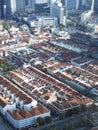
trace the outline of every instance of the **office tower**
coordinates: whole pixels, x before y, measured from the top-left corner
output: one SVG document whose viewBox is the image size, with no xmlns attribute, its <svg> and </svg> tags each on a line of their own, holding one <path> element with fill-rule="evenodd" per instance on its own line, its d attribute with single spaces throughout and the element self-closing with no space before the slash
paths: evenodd
<svg viewBox="0 0 98 130">
<path fill-rule="evenodd" d="M 85 5 L 86 5 L 86 0 L 82 0 L 82 4 Z"/>
<path fill-rule="evenodd" d="M 65 27 L 67 27 L 67 23 L 68 13 L 67 9 L 68 11 L 68 0 L 65 0 Z"/>
<path fill-rule="evenodd" d="M 61 2 L 64 6 L 66 4 L 65 0 L 61 0 Z"/>
<path fill-rule="evenodd" d="M 95 13 L 98 13 L 98 0 L 94 0 L 94 9 Z"/>
<path fill-rule="evenodd" d="M 76 0 L 76 9 L 80 10 L 81 8 L 82 10 L 82 0 Z"/>
<path fill-rule="evenodd" d="M 4 9 L 5 1 L 4 0 L 0 0 L 0 18 L 4 18 Z"/>
<path fill-rule="evenodd" d="M 62 3 L 51 3 L 50 11 L 50 15 L 58 18 L 59 25 L 60 24 L 64 24 L 64 6 L 63 8 Z"/>
<path fill-rule="evenodd" d="M 94 0 L 92 0 L 92 2 L 91 9 L 93 13 L 94 11 Z"/>
<path fill-rule="evenodd" d="M 90 10 L 91 8 L 92 0 L 82 0 L 82 9 L 86 10 Z"/>
<path fill-rule="evenodd" d="M 34 11 L 35 9 L 35 0 L 26 0 L 24 1 L 25 11 L 30 12 Z M 19 1 L 20 1 L 21 0 L 19 0 Z"/>
<path fill-rule="evenodd" d="M 48 2 L 50 5 L 50 16 L 52 16 L 52 9 L 54 2 L 56 5 L 56 0 L 48 0 Z"/>
<path fill-rule="evenodd" d="M 47 6 L 51 7 L 50 6 L 51 4 L 51 0 L 47 0 Z"/>
<path fill-rule="evenodd" d="M 47 0 L 47 5 L 51 7 L 51 4 L 56 3 L 57 3 L 57 0 Z"/>
<path fill-rule="evenodd" d="M 67 0 L 67 7 L 68 11 L 70 9 L 75 9 L 76 7 L 76 0 Z M 65 0 L 61 0 L 62 5 L 65 6 L 66 6 L 66 1 Z"/>
<path fill-rule="evenodd" d="M 35 0 L 35 3 L 38 4 L 42 4 L 47 3 L 47 0 Z"/>
<path fill-rule="evenodd" d="M 35 0 L 6 0 L 6 2 L 7 14 L 13 15 L 15 13 L 24 13 L 26 11 L 27 12 L 31 12 L 35 10 Z"/>
<path fill-rule="evenodd" d="M 87 24 L 89 22 L 94 11 L 94 6 L 95 2 L 94 4 L 95 1 L 93 0 L 88 2 L 90 2 L 90 9 L 89 10 L 82 13 L 81 18 L 81 22 Z"/>
</svg>

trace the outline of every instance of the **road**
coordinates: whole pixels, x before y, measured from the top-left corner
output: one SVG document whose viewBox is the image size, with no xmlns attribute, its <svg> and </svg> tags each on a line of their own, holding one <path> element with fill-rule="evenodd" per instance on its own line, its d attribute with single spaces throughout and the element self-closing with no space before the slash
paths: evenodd
<svg viewBox="0 0 98 130">
<path fill-rule="evenodd" d="M 9 122 L 5 122 L 7 121 L 0 116 L 0 130 L 13 130 L 8 123 Z"/>
<path fill-rule="evenodd" d="M 48 130 L 48 128 L 55 125 L 56 126 L 62 126 L 60 125 L 66 123 L 70 123 L 79 122 L 77 121 L 81 120 L 82 117 L 92 113 L 96 111 L 95 110 L 91 110 L 83 113 L 81 113 L 72 117 L 69 117 L 62 120 L 58 120 L 49 124 L 46 124 L 46 125 L 33 129 L 35 128 L 31 129 L 29 130 Z"/>
</svg>

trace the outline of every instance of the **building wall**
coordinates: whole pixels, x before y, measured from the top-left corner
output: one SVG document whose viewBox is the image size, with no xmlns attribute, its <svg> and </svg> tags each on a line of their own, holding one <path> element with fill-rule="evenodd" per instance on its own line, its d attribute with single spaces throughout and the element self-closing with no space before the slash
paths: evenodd
<svg viewBox="0 0 98 130">
<path fill-rule="evenodd" d="M 76 9 L 82 9 L 82 0 L 76 0 Z"/>
<path fill-rule="evenodd" d="M 50 112 L 45 113 L 37 116 L 32 116 L 32 117 L 21 120 L 15 120 L 7 111 L 6 113 L 6 117 L 11 124 L 16 128 L 21 128 L 33 125 L 35 123 L 37 118 L 40 117 L 45 118 L 43 117 L 50 116 Z"/>
<path fill-rule="evenodd" d="M 58 22 L 57 18 L 55 17 L 43 17 L 45 18 L 41 17 L 43 18 L 38 18 L 38 25 L 41 26 L 47 26 L 48 25 L 53 26 L 57 26 Z"/>
<path fill-rule="evenodd" d="M 60 5 L 53 3 L 52 5 L 51 3 L 51 7 L 50 10 L 51 8 L 50 12 L 51 14 L 50 15 L 54 17 L 57 17 L 59 22 L 59 24 L 64 24 L 64 7 L 63 9 L 62 5 Z"/>
<path fill-rule="evenodd" d="M 24 109 L 31 110 L 31 107 L 35 107 L 34 108 L 37 106 L 37 102 L 38 101 L 34 100 L 29 104 L 25 104 L 24 107 Z"/>
<path fill-rule="evenodd" d="M 15 120 L 7 111 L 6 113 L 6 117 L 11 124 L 16 128 L 20 128 L 28 126 L 33 125 L 35 121 L 34 117 L 23 119 L 25 120 Z"/>
<path fill-rule="evenodd" d="M 4 0 L 0 0 L 0 18 L 4 18 L 4 4 L 5 4 Z"/>
<path fill-rule="evenodd" d="M 31 21 L 28 20 L 29 25 L 32 27 L 36 27 L 49 26 L 47 25 L 52 26 L 57 26 L 58 24 L 58 19 L 55 17 L 37 17 L 37 20 L 29 20 Z"/>
<path fill-rule="evenodd" d="M 7 110 L 12 110 L 16 109 L 16 104 L 15 103 L 11 105 L 7 105 L 3 108 L 4 107 L 0 106 L 0 111 L 4 116 Z"/>
<path fill-rule="evenodd" d="M 97 14 L 98 12 L 98 0 L 94 0 L 94 10 Z"/>
</svg>

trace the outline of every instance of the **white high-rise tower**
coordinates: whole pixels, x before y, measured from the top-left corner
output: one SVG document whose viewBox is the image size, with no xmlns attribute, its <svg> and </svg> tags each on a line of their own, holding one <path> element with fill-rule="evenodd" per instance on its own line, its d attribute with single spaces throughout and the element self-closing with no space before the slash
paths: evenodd
<svg viewBox="0 0 98 130">
<path fill-rule="evenodd" d="M 6 5 L 3 6 L 4 10 L 4 17 L 6 20 Z"/>
<path fill-rule="evenodd" d="M 67 0 L 65 0 L 65 5 L 66 11 L 65 22 L 65 27 L 67 27 L 67 19 L 68 15 L 67 6 Z"/>
<path fill-rule="evenodd" d="M 81 22 L 84 23 L 88 23 L 88 22 L 90 19 L 94 11 L 95 1 L 96 0 L 92 0 L 91 9 L 88 11 L 82 13 L 81 18 Z M 97 8 L 98 8 L 98 7 L 97 6 Z"/>
<path fill-rule="evenodd" d="M 50 10 L 50 15 L 58 18 L 58 22 L 59 24 L 63 24 L 64 26 L 64 7 L 63 7 L 61 2 L 59 1 L 53 2 L 52 0 Z"/>
<path fill-rule="evenodd" d="M 91 11 L 94 12 L 94 1 L 96 0 L 92 0 Z"/>
</svg>

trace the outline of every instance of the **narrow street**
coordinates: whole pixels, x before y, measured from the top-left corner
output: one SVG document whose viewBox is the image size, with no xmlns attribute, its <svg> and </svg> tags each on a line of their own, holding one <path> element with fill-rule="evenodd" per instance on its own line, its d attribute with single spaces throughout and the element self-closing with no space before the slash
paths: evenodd
<svg viewBox="0 0 98 130">
<path fill-rule="evenodd" d="M 94 108 L 93 110 L 87 111 L 83 113 L 81 113 L 72 117 L 68 117 L 62 120 L 58 120 L 56 121 L 45 125 L 37 128 L 30 128 L 30 130 L 48 130 L 49 127 L 54 126 L 58 126 L 59 127 L 65 123 L 74 123 L 79 121 L 80 119 L 81 121 L 81 118 L 96 111 Z"/>
</svg>

